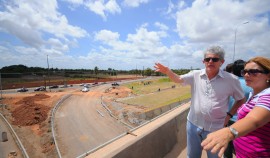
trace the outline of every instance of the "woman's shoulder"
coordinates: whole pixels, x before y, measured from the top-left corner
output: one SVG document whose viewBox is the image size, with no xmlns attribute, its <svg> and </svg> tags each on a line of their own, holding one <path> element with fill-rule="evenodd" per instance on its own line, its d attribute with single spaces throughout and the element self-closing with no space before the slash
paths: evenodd
<svg viewBox="0 0 270 158">
<path fill-rule="evenodd" d="M 260 93 L 258 94 L 260 95 L 269 95 L 270 97 L 270 87 L 265 89 Z"/>
</svg>

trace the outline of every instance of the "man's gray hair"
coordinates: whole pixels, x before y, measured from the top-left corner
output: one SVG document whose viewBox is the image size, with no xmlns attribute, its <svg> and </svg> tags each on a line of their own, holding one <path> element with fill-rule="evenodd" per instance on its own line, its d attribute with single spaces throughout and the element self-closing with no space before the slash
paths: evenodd
<svg viewBox="0 0 270 158">
<path fill-rule="evenodd" d="M 207 54 L 212 53 L 210 54 L 215 54 L 219 55 L 220 60 L 224 60 L 225 53 L 224 49 L 219 46 L 212 46 L 210 47 L 204 51 L 204 58 L 205 58 Z"/>
</svg>

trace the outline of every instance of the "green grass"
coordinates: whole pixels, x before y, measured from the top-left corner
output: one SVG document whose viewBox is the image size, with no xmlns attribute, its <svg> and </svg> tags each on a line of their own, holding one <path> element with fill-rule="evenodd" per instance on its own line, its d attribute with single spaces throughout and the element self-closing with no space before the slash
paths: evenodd
<svg viewBox="0 0 270 158">
<path fill-rule="evenodd" d="M 124 84 L 124 86 L 129 87 L 127 88 L 133 89 L 133 93 L 136 94 L 140 95 L 143 94 L 147 94 L 158 91 L 158 89 L 165 89 L 170 88 L 174 85 L 178 85 L 177 84 L 173 82 L 168 78 L 161 78 L 159 79 L 147 80 L 147 81 L 139 82 L 133 82 L 128 84 Z M 152 83 L 148 84 L 150 85 L 145 85 L 143 84 L 148 82 L 148 81 Z"/>
<path fill-rule="evenodd" d="M 162 79 L 148 80 L 152 82 L 148 85 L 145 85 L 141 82 L 135 82 L 123 85 L 125 86 L 132 89 L 133 86 L 133 93 L 137 94 L 139 96 L 123 100 L 121 101 L 124 103 L 126 103 L 135 105 L 139 105 L 143 106 L 147 108 L 147 111 L 153 109 L 157 108 L 177 102 L 185 100 L 190 98 L 191 96 L 190 90 L 190 86 L 182 86 L 173 82 L 167 78 L 160 78 Z M 172 87 L 173 85 L 177 86 L 173 89 Z M 144 83 L 148 82 L 149 81 L 144 81 Z M 158 91 L 159 87 L 161 91 Z"/>
</svg>

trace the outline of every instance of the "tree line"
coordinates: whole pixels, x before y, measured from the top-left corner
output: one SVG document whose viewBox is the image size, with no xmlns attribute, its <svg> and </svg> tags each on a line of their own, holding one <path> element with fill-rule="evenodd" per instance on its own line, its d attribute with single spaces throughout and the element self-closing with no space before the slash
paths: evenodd
<svg viewBox="0 0 270 158">
<path fill-rule="evenodd" d="M 54 73 L 57 74 L 61 74 L 67 76 L 69 76 L 69 74 L 91 74 L 95 75 L 102 74 L 106 74 L 111 76 L 115 76 L 121 74 L 128 74 L 146 76 L 161 76 L 162 74 L 158 72 L 156 72 L 150 68 L 146 68 L 145 70 L 136 69 L 128 70 L 117 70 L 110 68 L 106 70 L 101 70 L 96 66 L 92 69 L 64 69 L 52 68 L 32 67 L 28 67 L 24 65 L 20 64 L 18 65 L 14 65 L 2 67 L 0 70 L 0 72 L 3 78 L 8 77 L 19 77 L 23 75 L 46 75 Z M 190 71 L 190 69 L 175 69 L 171 70 L 180 75 L 184 74 Z"/>
</svg>

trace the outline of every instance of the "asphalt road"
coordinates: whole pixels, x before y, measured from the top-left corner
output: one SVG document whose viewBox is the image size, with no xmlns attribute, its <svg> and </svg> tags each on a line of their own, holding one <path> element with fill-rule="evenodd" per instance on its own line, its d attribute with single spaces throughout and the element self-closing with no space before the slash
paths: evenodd
<svg viewBox="0 0 270 158">
<path fill-rule="evenodd" d="M 0 120 L 0 158 L 7 158 L 9 153 L 15 151 L 17 153 L 17 157 L 15 158 L 23 158 L 22 154 L 21 154 L 20 150 L 17 146 L 13 138 L 10 133 L 8 128 L 5 123 L 2 119 L 1 117 Z M 7 134 L 8 141 L 3 142 L 2 132 L 6 132 Z"/>
<path fill-rule="evenodd" d="M 33 87 L 31 88 L 26 88 L 29 90 L 26 92 L 17 92 L 17 90 L 21 89 L 19 88 L 15 89 L 11 89 L 1 90 L 2 95 L 3 94 L 7 94 L 20 93 L 30 93 L 35 92 L 34 89 L 38 87 Z M 74 84 L 71 88 L 70 86 L 68 87 L 63 88 L 63 85 L 60 85 L 59 88 L 55 88 L 49 89 L 47 86 L 47 91 L 50 92 L 50 91 L 52 92 L 62 90 L 76 89 L 81 87 L 83 87 L 79 85 L 81 84 Z"/>
<path fill-rule="evenodd" d="M 82 92 L 73 94 L 71 97 L 64 101 L 56 113 L 55 119 L 56 129 L 56 137 L 61 155 L 64 158 L 76 157 L 124 133 L 129 130 L 125 126 L 110 116 L 106 110 L 102 107 L 101 102 L 101 92 L 105 92 L 103 91 L 111 85 L 107 84 L 91 88 L 89 92 L 84 93 Z"/>
</svg>

